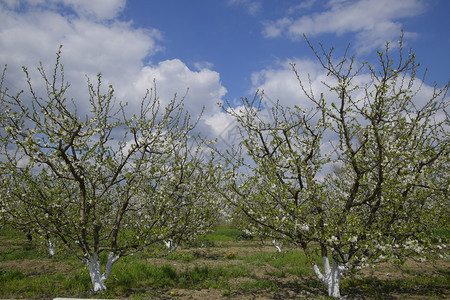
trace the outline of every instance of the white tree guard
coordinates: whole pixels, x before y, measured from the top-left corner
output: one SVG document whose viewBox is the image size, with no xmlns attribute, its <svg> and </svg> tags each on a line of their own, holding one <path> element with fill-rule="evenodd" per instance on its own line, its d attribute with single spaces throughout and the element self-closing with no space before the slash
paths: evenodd
<svg viewBox="0 0 450 300">
<path fill-rule="evenodd" d="M 282 251 L 281 247 L 281 243 L 274 239 L 273 241 L 272 239 L 272 243 L 280 254 Z"/>
<path fill-rule="evenodd" d="M 167 241 L 164 241 L 164 243 L 168 249 L 168 253 L 170 254 L 171 253 L 177 249 L 177 245 L 174 243 L 172 239 L 168 239 Z"/>
<path fill-rule="evenodd" d="M 56 244 L 57 238 L 55 237 L 52 242 L 51 238 L 47 238 L 47 243 L 46 241 L 47 246 L 50 256 L 54 256 L 56 253 Z"/>
<path fill-rule="evenodd" d="M 87 263 L 88 265 L 90 276 L 93 286 L 94 292 L 105 291 L 106 289 L 105 281 L 109 276 L 112 270 L 113 265 L 119 258 L 119 256 L 114 256 L 114 252 L 109 252 L 105 273 L 101 274 L 100 262 L 98 257 L 98 253 L 94 253 L 91 257 Z"/>
<path fill-rule="evenodd" d="M 330 269 L 330 265 L 328 257 L 324 256 L 326 257 L 322 257 L 322 261 L 324 273 L 323 275 L 316 263 L 312 266 L 319 280 L 326 286 L 328 290 L 328 294 L 330 297 L 339 298 L 341 297 L 340 292 L 339 285 L 343 274 L 345 270 L 345 265 L 339 265 L 333 260 L 332 266 Z"/>
</svg>

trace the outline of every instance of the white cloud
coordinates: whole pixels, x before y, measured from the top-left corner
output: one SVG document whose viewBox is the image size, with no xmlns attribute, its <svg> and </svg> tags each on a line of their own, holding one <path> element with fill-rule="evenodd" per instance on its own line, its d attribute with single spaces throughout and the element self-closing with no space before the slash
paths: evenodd
<svg viewBox="0 0 450 300">
<path fill-rule="evenodd" d="M 242 6 L 247 12 L 249 14 L 253 16 L 257 14 L 261 11 L 262 5 L 260 1 L 250 0 L 229 0 L 228 3 L 229 5 L 233 5 Z"/>
<path fill-rule="evenodd" d="M 41 61 L 49 74 L 54 65 L 57 52 L 59 45 L 63 45 L 62 54 L 62 62 L 65 68 L 65 79 L 71 83 L 70 96 L 76 99 L 87 99 L 86 75 L 93 77 L 100 72 L 104 74 L 105 83 L 124 83 L 131 75 L 139 72 L 143 65 L 143 59 L 159 50 L 160 33 L 156 30 L 146 30 L 132 27 L 130 23 L 115 21 L 104 24 L 88 19 L 62 15 L 51 9 L 28 10 L 24 12 L 6 9 L 0 5 L 0 65 L 8 64 L 7 80 L 6 82 L 11 90 L 18 90 L 26 88 L 21 66 L 28 66 L 35 83 L 39 82 L 39 76 L 35 70 Z"/>
<path fill-rule="evenodd" d="M 211 69 L 215 66 L 214 65 L 212 62 L 204 61 L 199 61 L 201 62 L 196 62 L 194 63 L 194 67 L 199 70 L 207 69 Z"/>
<path fill-rule="evenodd" d="M 115 17 L 125 8 L 126 0 L 71 0 L 51 0 L 57 2 L 61 2 L 72 7 L 76 11 L 78 15 L 85 16 L 94 16 L 99 19 L 111 19 Z"/>
<path fill-rule="evenodd" d="M 263 90 L 267 100 L 272 102 L 279 101 L 284 106 L 292 106 L 297 105 L 303 108 L 313 107 L 311 101 L 303 94 L 295 73 L 292 68 L 291 63 L 295 64 L 295 68 L 298 72 L 305 84 L 305 88 L 309 89 L 308 82 L 308 73 L 311 80 L 311 87 L 317 97 L 321 93 L 328 93 L 321 81 L 327 81 L 326 73 L 318 63 L 308 60 L 293 59 L 276 63 L 275 68 L 265 69 L 252 74 L 252 81 L 253 89 Z M 266 105 L 270 105 L 270 102 Z"/>
<path fill-rule="evenodd" d="M 226 141 L 232 140 L 233 138 L 232 134 L 234 134 L 233 129 L 235 129 L 236 123 L 234 118 L 230 115 L 224 112 L 218 112 L 214 114 L 206 117 L 205 118 L 205 123 L 210 126 L 215 136 L 218 136 Z"/>
<path fill-rule="evenodd" d="M 265 37 L 270 38 L 276 38 L 281 36 L 286 29 L 287 28 L 293 23 L 293 20 L 289 18 L 283 18 L 273 22 L 266 22 L 264 25 L 264 29 L 263 33 Z"/>
<path fill-rule="evenodd" d="M 357 0 L 353 1 L 345 0 L 330 0 L 326 6 L 327 10 L 309 15 L 305 15 L 298 18 L 287 17 L 274 21 L 265 23 L 265 27 L 263 33 L 267 38 L 273 38 L 285 35 L 292 39 L 299 39 L 304 32 L 307 36 L 315 36 L 320 34 L 331 33 L 339 35 L 347 33 L 356 33 L 357 42 L 356 47 L 359 52 L 365 52 L 382 45 L 388 40 L 391 40 L 399 36 L 403 25 L 398 21 L 403 18 L 413 17 L 423 12 L 424 8 L 423 1 L 419 0 L 380 0 L 376 1 L 370 0 Z"/>
<path fill-rule="evenodd" d="M 109 76 L 129 76 L 128 72 L 134 72 L 142 66 L 142 59 L 149 55 L 153 54 L 161 48 L 157 43 L 161 36 L 158 30 L 151 30 L 135 29 L 126 23 L 117 22 L 108 26 L 88 21 L 77 20 L 72 23 L 72 30 L 66 33 L 63 41 L 65 58 L 70 64 L 70 66 L 75 66 L 84 72 L 101 72 Z"/>
<path fill-rule="evenodd" d="M 302 90 L 296 75 L 292 69 L 291 63 L 295 64 L 295 68 L 307 92 L 314 95 L 317 100 L 322 95 L 328 104 L 339 100 L 335 92 L 330 90 L 324 83 L 331 87 L 338 86 L 338 81 L 332 76 L 327 76 L 327 72 L 318 62 L 310 60 L 303 60 L 295 59 L 279 62 L 272 68 L 268 68 L 252 74 L 253 89 L 263 90 L 266 97 L 264 109 L 270 109 L 276 101 L 286 107 L 292 107 L 296 105 L 304 109 L 310 109 L 316 105 L 306 96 Z M 433 96 L 435 91 L 434 87 L 426 84 L 420 79 L 421 74 L 418 75 L 411 86 L 409 86 L 411 78 L 410 75 L 406 75 L 402 80 L 398 80 L 395 85 L 397 91 L 409 89 L 414 92 L 413 101 L 417 108 L 424 106 Z M 352 92 L 352 100 L 362 99 L 367 96 L 364 87 L 368 87 L 370 92 L 374 87 L 374 81 L 366 66 L 359 74 L 352 78 L 352 87 L 360 86 Z M 356 61 L 353 70 L 356 70 L 359 65 Z M 436 117 L 441 119 L 446 117 L 441 114 Z M 374 65 L 376 71 L 380 66 Z M 342 72 L 346 72 L 345 67 Z"/>
<path fill-rule="evenodd" d="M 142 66 L 142 59 L 149 55 L 153 54 L 160 49 L 158 42 L 162 36 L 158 30 L 146 30 L 132 27 L 130 23 L 115 21 L 105 24 L 99 23 L 94 20 L 63 15 L 51 9 L 28 10 L 24 12 L 6 9 L 0 4 L 0 63 L 8 63 L 10 71 L 21 66 L 35 66 L 41 61 L 46 65 L 53 65 L 58 46 L 63 44 L 63 60 L 67 70 L 84 74 L 95 74 L 99 72 L 112 76 L 122 76 L 129 71 L 134 71 Z"/>
<path fill-rule="evenodd" d="M 160 100 L 162 105 L 166 105 L 170 101 L 175 98 L 179 101 L 183 99 L 184 106 L 191 116 L 191 120 L 194 121 L 203 113 L 202 118 L 197 126 L 196 131 L 209 138 L 214 138 L 223 130 L 223 126 L 226 126 L 228 118 L 223 113 L 218 105 L 228 91 L 221 85 L 220 74 L 209 69 L 203 68 L 197 71 L 191 70 L 180 59 L 164 60 L 155 65 L 150 65 L 142 67 L 139 72 L 132 76 L 124 83 L 114 84 L 115 88 L 119 92 L 118 97 L 127 101 L 131 109 L 136 110 L 140 104 L 142 97 L 147 89 L 152 89 L 155 81 L 156 85 L 156 95 Z"/>
<path fill-rule="evenodd" d="M 29 11 L 38 9 L 45 10 L 50 10 L 57 11 L 62 9 L 66 10 L 70 7 L 78 16 L 92 18 L 100 20 L 112 19 L 118 15 L 125 8 L 126 0 L 0 0 L 0 6 L 3 6 L 9 9 L 14 9 L 21 8 Z"/>
<path fill-rule="evenodd" d="M 338 95 L 323 84 L 325 82 L 332 87 L 338 85 L 337 79 L 327 76 L 327 73 L 318 62 L 308 60 L 292 59 L 292 60 L 279 63 L 273 68 L 261 70 L 252 75 L 254 89 L 264 90 L 265 95 L 269 96 L 263 103 L 263 110 L 259 113 L 263 117 L 268 117 L 270 121 L 273 121 L 269 111 L 276 100 L 285 107 L 292 107 L 296 105 L 303 109 L 310 111 L 315 107 L 314 103 L 306 97 L 300 86 L 295 73 L 293 71 L 290 62 L 294 62 L 299 75 L 308 93 L 312 92 L 318 100 L 322 94 L 329 106 L 333 102 L 339 101 Z M 413 98 L 414 104 L 418 109 L 423 107 L 433 96 L 434 91 L 433 87 L 423 83 L 420 79 L 416 78 L 413 85 L 410 87 L 412 91 L 418 91 Z M 374 82 L 366 67 L 366 69 L 352 79 L 352 85 L 361 87 L 352 93 L 352 99 L 355 101 L 366 97 L 364 87 L 368 86 L 372 90 Z M 323 134 L 323 143 L 320 150 L 324 153 L 329 153 L 332 149 L 332 145 L 338 145 L 338 138 L 335 132 L 328 130 Z M 401 85 L 404 90 L 409 84 L 410 77 L 407 74 L 403 79 L 396 82 L 397 91 Z M 435 116 L 436 121 L 444 121 L 446 117 L 444 113 L 440 113 Z M 328 172 L 330 165 L 328 164 L 323 167 L 323 172 Z M 222 135 L 229 138 L 225 141 L 231 140 L 234 137 L 229 135 Z M 229 132 L 235 134 L 232 127 Z M 445 101 L 449 102 L 449 96 Z M 376 70 L 379 66 L 374 66 Z"/>
<path fill-rule="evenodd" d="M 126 91 L 127 94 L 131 94 L 135 91 L 144 91 L 152 86 L 154 79 L 156 83 L 157 92 L 163 103 L 168 103 L 177 93 L 177 98 L 181 99 L 189 89 L 185 100 L 185 104 L 193 116 L 199 115 L 205 105 L 205 116 L 216 113 L 219 109 L 217 104 L 227 92 L 220 82 L 220 76 L 217 72 L 207 69 L 202 69 L 199 71 L 192 71 L 179 59 L 161 61 L 158 65 L 143 67 L 135 79 L 132 85 L 130 85 L 131 89 Z"/>
<path fill-rule="evenodd" d="M 211 70 L 212 64 L 205 62 L 194 63 L 198 70 L 190 70 L 182 61 L 175 59 L 152 64 L 148 61 L 151 56 L 162 48 L 160 44 L 162 33 L 156 29 L 146 29 L 133 27 L 133 23 L 110 19 L 106 22 L 101 19 L 114 17 L 123 7 L 125 1 L 117 1 L 33 0 L 23 0 L 20 4 L 33 4 L 32 9 L 22 9 L 19 4 L 5 0 L 0 0 L 0 65 L 8 64 L 6 83 L 12 93 L 27 87 L 20 66 L 28 66 L 35 83 L 43 83 L 35 70 L 41 60 L 49 75 L 54 63 L 59 45 L 63 45 L 61 58 L 65 71 L 65 79 L 71 83 L 67 97 L 75 100 L 81 113 L 87 108 L 87 86 L 85 74 L 95 83 L 95 75 L 101 71 L 105 89 L 110 83 L 114 86 L 118 101 L 128 102 L 131 109 L 136 108 L 148 88 L 152 88 L 154 79 L 156 79 L 158 93 L 164 105 L 177 93 L 180 99 L 189 87 L 189 92 L 185 100 L 185 107 L 195 119 L 205 105 L 204 118 L 217 114 L 220 110 L 217 104 L 225 94 L 227 90 L 221 85 L 219 73 Z M 199 129 L 210 133 L 214 132 L 210 125 L 203 120 Z M 76 10 L 76 14 L 64 13 L 67 5 Z M 97 6 L 99 2 L 105 2 L 105 7 Z"/>
<path fill-rule="evenodd" d="M 17 0 L 0 0 L 0 5 L 4 5 L 4 7 L 6 7 L 10 9 L 12 9 L 18 6 L 19 4 Z"/>
<path fill-rule="evenodd" d="M 307 1 L 302 1 L 301 3 L 290 8 L 289 7 L 288 13 L 291 14 L 292 14 L 298 11 L 302 11 L 308 9 L 309 9 L 318 1 L 316 0 L 305 0 Z"/>
</svg>

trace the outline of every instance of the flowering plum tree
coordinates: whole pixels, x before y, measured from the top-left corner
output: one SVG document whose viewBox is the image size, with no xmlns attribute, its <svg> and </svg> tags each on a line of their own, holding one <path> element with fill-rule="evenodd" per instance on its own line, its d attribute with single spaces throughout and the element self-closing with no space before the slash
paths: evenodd
<svg viewBox="0 0 450 300">
<path fill-rule="evenodd" d="M 310 45 L 331 80 L 324 83 L 334 96 L 326 99 L 324 94 L 317 95 L 292 65 L 301 90 L 314 106 L 308 111 L 300 107 L 284 107 L 279 103 L 274 104 L 269 113 L 270 117 L 261 113 L 262 93 L 252 101 L 244 99 L 243 107 L 225 110 L 239 122 L 241 144 L 223 155 L 229 166 L 228 187 L 222 194 L 234 208 L 241 221 L 245 218 L 247 229 L 254 233 L 291 243 L 303 249 L 308 257 L 319 280 L 327 286 L 329 296 L 340 297 L 339 284 L 344 272 L 389 259 L 400 261 L 408 256 L 425 255 L 432 249 L 431 240 L 434 228 L 448 225 L 449 208 L 448 204 L 449 130 L 447 85 L 442 89 L 434 89 L 427 101 L 419 102 L 416 96 L 422 85 L 416 75 L 418 66 L 413 53 L 409 52 L 406 57 L 400 41 L 398 59 L 394 60 L 388 43 L 384 52 L 378 52 L 380 67 L 376 68 L 365 63 L 357 65 L 356 59 L 345 57 L 335 62 L 332 50 L 326 51 L 322 45 L 319 52 Z M 322 266 L 315 261 L 317 253 L 321 258 Z"/>
<path fill-rule="evenodd" d="M 153 89 L 149 90 L 143 99 L 138 112 L 131 115 L 123 103 L 115 103 L 112 85 L 103 92 L 100 74 L 96 84 L 88 83 L 90 112 L 83 116 L 79 113 L 74 102 L 65 99 L 69 86 L 64 80 L 64 71 L 60 61 L 59 50 L 53 75 L 49 79 L 42 66 L 38 69 L 45 85 L 46 93 L 42 98 L 31 83 L 31 77 L 25 68 L 31 100 L 22 92 L 12 96 L 4 86 L 1 90 L 2 120 L 3 133 L 2 140 L 2 181 L 3 191 L 1 207 L 5 220 L 14 225 L 27 225 L 43 235 L 48 235 L 69 249 L 88 266 L 94 291 L 102 291 L 106 289 L 105 281 L 109 275 L 115 262 L 121 257 L 170 239 L 177 242 L 203 232 L 211 226 L 217 212 L 211 190 L 215 166 L 202 154 L 207 142 L 192 133 L 197 122 L 192 122 L 188 114 L 184 111 L 182 101 L 173 100 L 163 108 Z M 99 256 L 102 252 L 107 253 L 106 268 L 101 268 Z"/>
</svg>

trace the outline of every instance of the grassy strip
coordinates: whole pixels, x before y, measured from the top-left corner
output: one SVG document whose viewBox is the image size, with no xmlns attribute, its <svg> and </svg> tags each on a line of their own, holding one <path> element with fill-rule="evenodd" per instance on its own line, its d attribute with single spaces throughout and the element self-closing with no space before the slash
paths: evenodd
<svg viewBox="0 0 450 300">
<path fill-rule="evenodd" d="M 243 241 L 233 242 L 240 239 L 239 231 L 223 228 L 204 237 L 220 243 L 220 247 L 208 248 L 219 253 L 228 253 L 224 256 L 197 257 L 192 249 L 181 249 L 164 257 L 156 256 L 152 253 L 144 253 L 122 258 L 115 264 L 111 275 L 107 282 L 108 290 L 100 295 L 93 295 L 89 292 L 91 285 L 87 268 L 63 251 L 50 259 L 43 245 L 29 242 L 23 234 L 12 231 L 0 231 L 0 298 L 52 298 L 57 296 L 68 297 L 90 297 L 143 299 L 163 297 L 177 297 L 171 293 L 175 290 L 218 290 L 223 297 L 239 297 L 256 293 L 267 293 L 287 298 L 299 295 L 305 291 L 322 299 L 326 298 L 324 288 L 317 280 L 302 251 L 294 250 L 282 253 L 257 250 L 237 253 L 223 249 L 241 244 L 250 246 L 255 244 Z M 374 278 L 362 279 L 345 279 L 341 286 L 342 293 L 366 299 L 386 299 L 387 295 L 407 299 L 412 295 L 430 299 L 441 299 L 449 295 L 450 273 L 446 268 L 439 268 L 435 277 L 427 277 L 419 272 L 413 274 L 407 270 L 403 273 L 417 276 L 405 278 L 394 277 L 388 280 L 379 280 Z M 35 268 L 46 262 L 50 262 L 57 267 L 50 274 L 37 268 L 32 272 L 23 267 L 29 264 Z M 74 267 L 67 271 L 67 265 Z M 158 264 L 153 263 L 157 258 Z M 290 294 L 285 291 L 295 292 Z"/>
<path fill-rule="evenodd" d="M 231 264 L 223 266 L 212 267 L 207 265 L 203 266 L 198 266 L 180 271 L 176 270 L 174 266 L 167 264 L 160 266 L 153 265 L 134 257 L 126 257 L 117 262 L 110 277 L 107 281 L 108 290 L 101 296 L 108 297 L 119 297 L 130 296 L 135 290 L 158 289 L 166 290 L 175 288 L 182 289 L 232 289 L 228 280 L 243 277 L 251 277 L 251 272 L 247 266 Z M 91 286 L 87 270 L 84 268 L 72 274 L 63 274 L 31 276 L 16 270 L 0 272 L 0 289 L 2 298 L 51 298 L 57 296 L 67 296 L 86 297 Z"/>
<path fill-rule="evenodd" d="M 427 296 L 436 299 L 442 299 L 447 297 L 448 295 L 450 284 L 450 276 L 444 277 L 420 277 L 385 280 L 379 280 L 375 278 L 360 279 L 356 280 L 348 279 L 342 281 L 341 289 L 344 293 L 354 295 L 361 295 L 372 296 L 373 299 L 386 299 L 386 295 L 391 294 L 396 294 L 399 298 L 408 299 L 408 295 L 421 296 Z"/>
<path fill-rule="evenodd" d="M 278 269 L 278 273 L 272 273 L 277 277 L 284 277 L 285 273 L 294 275 L 305 276 L 310 276 L 314 274 L 314 273 L 309 264 L 304 253 L 298 250 L 293 250 L 288 252 L 282 253 L 274 252 L 276 253 L 265 253 L 263 252 L 241 258 L 248 263 L 260 267 L 266 264 Z"/>
<path fill-rule="evenodd" d="M 80 297 L 89 296 L 90 281 L 87 272 L 80 272 L 70 275 L 60 273 L 53 275 L 42 274 L 38 276 L 34 276 L 26 275 L 17 270 L 7 271 L 0 271 L 0 289 L 2 298 L 12 298 L 16 299 L 25 298 L 41 298 L 46 299 L 58 296 L 67 296 L 65 297 L 76 295 Z"/>
</svg>

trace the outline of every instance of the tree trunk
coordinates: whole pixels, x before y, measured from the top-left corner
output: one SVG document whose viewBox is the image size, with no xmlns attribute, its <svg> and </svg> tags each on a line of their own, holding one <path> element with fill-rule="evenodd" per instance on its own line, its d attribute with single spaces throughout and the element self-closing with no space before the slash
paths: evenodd
<svg viewBox="0 0 450 300">
<path fill-rule="evenodd" d="M 56 252 L 56 244 L 57 238 L 55 237 L 52 242 L 51 237 L 47 237 L 47 246 L 50 256 L 54 256 Z"/>
<path fill-rule="evenodd" d="M 164 241 L 165 244 L 168 249 L 168 254 L 172 253 L 173 252 L 177 249 L 177 247 L 176 243 L 174 243 L 172 239 L 167 240 L 169 241 Z"/>
<path fill-rule="evenodd" d="M 283 252 L 282 251 L 281 247 L 281 243 L 274 239 L 273 241 L 272 239 L 272 243 L 279 253 Z"/>
<path fill-rule="evenodd" d="M 105 273 L 101 274 L 100 262 L 98 258 L 98 253 L 94 253 L 87 262 L 89 270 L 90 276 L 93 286 L 93 291 L 96 292 L 105 291 L 106 289 L 105 281 L 109 276 L 112 270 L 113 265 L 119 258 L 119 256 L 114 256 L 114 252 L 109 252 Z"/>
<path fill-rule="evenodd" d="M 342 265 L 338 265 L 334 259 L 332 265 L 331 269 L 328 257 L 324 256 L 326 257 L 322 257 L 323 268 L 324 270 L 324 276 L 316 264 L 313 265 L 313 268 L 319 280 L 327 287 L 328 291 L 328 296 L 336 298 L 341 298 L 339 286 L 345 267 Z"/>
</svg>

